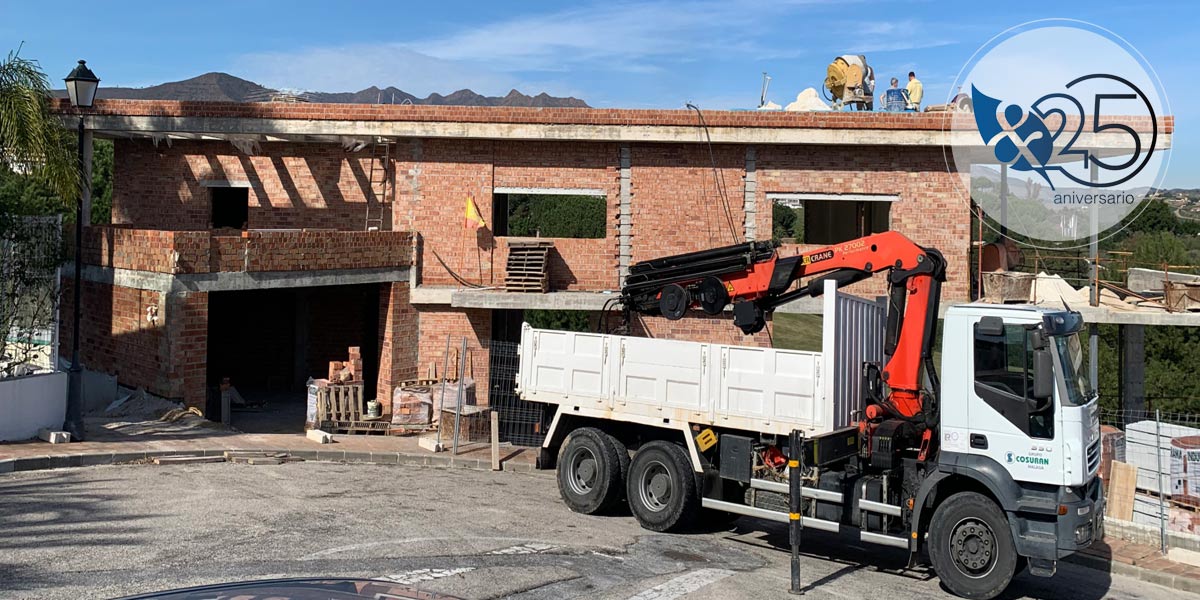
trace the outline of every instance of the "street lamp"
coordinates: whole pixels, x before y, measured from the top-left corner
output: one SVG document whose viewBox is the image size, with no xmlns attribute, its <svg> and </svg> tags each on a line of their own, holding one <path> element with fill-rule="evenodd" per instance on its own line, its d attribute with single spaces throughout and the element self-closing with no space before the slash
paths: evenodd
<svg viewBox="0 0 1200 600">
<path fill-rule="evenodd" d="M 69 433 L 72 441 L 83 441 L 84 437 L 82 390 L 82 370 L 80 362 L 81 330 L 82 248 L 85 219 L 83 204 L 84 195 L 90 191 L 89 170 L 85 164 L 85 125 L 84 116 L 81 112 L 78 124 L 78 153 L 81 188 L 76 200 L 75 244 L 73 291 L 72 361 L 69 370 L 67 406 L 64 430 Z M 71 104 L 76 108 L 87 109 L 92 108 L 100 79 L 86 66 L 85 61 L 80 60 L 78 64 L 64 80 Z"/>
<path fill-rule="evenodd" d="M 65 79 L 67 90 L 71 104 L 78 108 L 92 108 L 100 79 L 86 66 L 85 60 L 79 60 L 77 65 Z"/>
</svg>

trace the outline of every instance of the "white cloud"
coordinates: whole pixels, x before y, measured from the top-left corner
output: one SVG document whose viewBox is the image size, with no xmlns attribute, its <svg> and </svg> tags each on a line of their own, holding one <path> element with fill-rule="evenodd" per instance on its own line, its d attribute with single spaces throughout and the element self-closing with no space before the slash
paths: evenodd
<svg viewBox="0 0 1200 600">
<path fill-rule="evenodd" d="M 413 94 L 444 93 L 466 87 L 485 94 L 502 94 L 515 87 L 530 92 L 579 95 L 578 73 L 627 77 L 667 74 L 688 63 L 713 63 L 729 60 L 779 60 L 818 53 L 879 52 L 937 46 L 952 42 L 921 36 L 922 24 L 909 20 L 897 22 L 843 21 L 848 0 L 707 0 L 685 3 L 661 1 L 643 3 L 607 2 L 465 26 L 447 33 L 411 41 L 370 43 L 245 55 L 237 61 L 238 72 L 271 86 L 332 91 L 356 90 L 371 85 L 395 85 Z M 828 11 L 834 10 L 840 22 L 828 23 Z"/>
<path fill-rule="evenodd" d="M 771 12 L 769 5 L 758 11 L 749 10 L 743 2 L 708 2 L 688 4 L 658 2 L 645 4 L 610 3 L 546 14 L 521 17 L 471 28 L 451 35 L 412 44 L 432 56 L 451 60 L 486 63 L 505 70 L 524 71 L 557 71 L 581 64 L 599 64 L 610 70 L 646 70 L 646 60 L 666 57 L 679 58 L 712 48 L 726 48 L 734 45 L 734 31 L 745 31 Z"/>
</svg>

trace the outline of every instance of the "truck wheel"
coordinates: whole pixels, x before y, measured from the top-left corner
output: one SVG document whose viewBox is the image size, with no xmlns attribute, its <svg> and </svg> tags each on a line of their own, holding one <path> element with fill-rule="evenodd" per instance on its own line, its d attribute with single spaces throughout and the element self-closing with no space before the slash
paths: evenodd
<svg viewBox="0 0 1200 600">
<path fill-rule="evenodd" d="M 595 514 L 611 508 L 622 500 L 624 477 L 628 470 L 629 460 L 628 453 L 619 441 L 598 429 L 588 427 L 574 431 L 565 445 L 558 460 L 557 477 L 560 494 L 565 504 L 573 511 L 585 514 Z"/>
<path fill-rule="evenodd" d="M 958 596 L 974 600 L 990 600 L 1005 590 L 1015 575 L 1018 559 L 1009 524 L 1000 508 L 986 496 L 975 492 L 961 492 L 951 496 L 938 507 L 932 518 L 929 540 L 929 553 L 934 569 L 947 589 Z"/>
<path fill-rule="evenodd" d="M 662 441 L 654 441 L 645 445 L 637 451 L 630 466 L 626 490 L 629 506 L 638 523 L 645 529 L 660 532 L 683 529 L 693 522 L 700 508 L 700 498 L 698 480 L 685 451 L 677 445 Z"/>
</svg>

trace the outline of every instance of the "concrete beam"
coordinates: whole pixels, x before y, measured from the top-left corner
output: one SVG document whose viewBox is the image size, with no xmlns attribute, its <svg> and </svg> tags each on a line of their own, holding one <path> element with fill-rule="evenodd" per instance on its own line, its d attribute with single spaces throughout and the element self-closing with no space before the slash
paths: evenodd
<svg viewBox="0 0 1200 600">
<path fill-rule="evenodd" d="M 151 133 L 189 133 L 288 136 L 324 136 L 379 136 L 417 138 L 473 138 L 478 139 L 701 143 L 694 126 L 652 126 L 488 123 L 386 121 L 259 119 L 217 117 L 185 117 L 96 115 L 91 122 L 93 128 L 106 134 Z M 976 132 L 960 132 L 878 129 L 770 128 L 714 127 L 710 131 L 713 143 L 812 144 L 841 145 L 905 145 L 982 144 Z"/>
<path fill-rule="evenodd" d="M 476 139 L 704 143 L 706 138 L 696 135 L 697 127 L 673 125 L 603 125 L 524 123 L 466 123 L 462 122 L 319 120 L 213 117 L 94 115 L 89 118 L 90 127 L 103 135 L 194 133 L 213 135 L 263 135 L 283 137 L 310 136 L 317 140 L 332 136 L 412 138 L 472 138 Z M 891 129 L 803 128 L 787 127 L 710 127 L 712 143 L 755 144 L 798 144 L 876 146 L 953 146 L 978 150 L 978 162 L 993 162 L 994 158 L 975 130 L 944 131 Z M 1080 135 L 1075 145 L 1099 151 L 1108 148 L 1128 150 L 1128 135 L 1084 133 Z M 1158 142 L 1161 148 L 1172 147 L 1172 134 L 1161 133 Z"/>
<path fill-rule="evenodd" d="M 1173 282 L 1193 282 L 1200 281 L 1200 275 L 1196 275 L 1140 268 L 1129 268 L 1127 276 L 1127 289 L 1137 293 L 1146 292 L 1164 292 L 1164 282 L 1168 279 Z"/>
<path fill-rule="evenodd" d="M 595 311 L 602 310 L 606 302 L 618 296 L 616 292 L 552 292 L 543 294 L 531 293 L 513 293 L 495 290 L 463 290 L 443 288 L 441 292 L 433 292 L 434 288 L 418 288 L 410 295 L 413 303 L 434 303 L 426 301 L 435 298 L 443 298 L 449 292 L 449 306 L 456 308 L 514 309 L 545 309 Z"/>
<path fill-rule="evenodd" d="M 172 274 L 85 265 L 83 275 L 85 281 L 165 293 L 238 291 L 398 282 L 406 282 L 409 278 L 409 268 L 389 268 L 305 271 L 257 272 L 229 272 L 202 274 Z M 72 277 L 74 272 L 73 264 L 63 265 L 63 278 Z"/>
<path fill-rule="evenodd" d="M 415 286 L 410 289 L 410 303 L 416 305 L 450 305 L 453 293 L 459 290 L 452 288 L 446 288 L 423 286 Z"/>
</svg>

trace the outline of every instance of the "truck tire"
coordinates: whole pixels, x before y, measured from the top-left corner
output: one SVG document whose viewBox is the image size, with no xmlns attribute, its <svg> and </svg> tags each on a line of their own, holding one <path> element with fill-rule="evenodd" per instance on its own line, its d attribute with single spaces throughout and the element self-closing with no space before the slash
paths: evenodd
<svg viewBox="0 0 1200 600">
<path fill-rule="evenodd" d="M 633 457 L 629 470 L 626 491 L 629 506 L 638 523 L 644 528 L 655 532 L 676 531 L 692 525 L 700 509 L 700 494 L 697 476 L 685 451 L 678 445 L 662 441 L 655 441 L 642 446 Z"/>
<path fill-rule="evenodd" d="M 946 588 L 955 595 L 972 600 L 990 600 L 1004 591 L 1014 577 L 1019 562 L 1009 523 L 1000 509 L 992 500 L 977 492 L 961 492 L 951 496 L 939 505 L 932 518 L 929 537 L 929 555 L 935 571 Z"/>
<path fill-rule="evenodd" d="M 628 471 L 629 457 L 624 445 L 611 436 L 595 428 L 579 428 L 572 432 L 558 459 L 557 468 L 557 477 L 560 494 L 564 502 L 572 511 L 584 514 L 595 514 L 609 510 L 623 499 L 625 475 Z"/>
</svg>

